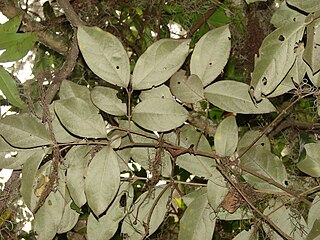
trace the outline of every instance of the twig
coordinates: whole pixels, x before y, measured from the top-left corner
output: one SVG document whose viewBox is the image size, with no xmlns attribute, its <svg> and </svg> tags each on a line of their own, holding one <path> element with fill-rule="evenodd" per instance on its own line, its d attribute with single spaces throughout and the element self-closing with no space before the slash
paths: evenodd
<svg viewBox="0 0 320 240">
<path fill-rule="evenodd" d="M 212 8 L 207 11 L 203 17 L 203 18 L 200 19 L 189 31 L 187 35 L 189 39 L 206 21 L 213 15 L 213 13 L 217 10 L 218 6 L 222 4 L 222 0 L 220 3 L 220 1 L 216 1 L 216 3 Z"/>
<path fill-rule="evenodd" d="M 63 10 L 68 20 L 71 24 L 73 27 L 77 27 L 81 25 L 85 25 L 84 23 L 79 17 L 74 10 L 72 6 L 69 1 L 70 0 L 57 0 L 58 3 Z"/>
</svg>

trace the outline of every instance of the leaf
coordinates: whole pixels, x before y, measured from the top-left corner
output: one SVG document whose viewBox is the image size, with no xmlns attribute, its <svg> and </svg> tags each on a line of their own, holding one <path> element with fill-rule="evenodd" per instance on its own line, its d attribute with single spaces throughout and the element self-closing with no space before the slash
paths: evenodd
<svg viewBox="0 0 320 240">
<path fill-rule="evenodd" d="M 0 67 L 0 89 L 7 99 L 8 99 L 9 103 L 21 109 L 22 109 L 26 108 L 26 104 L 21 100 L 17 86 L 15 82 L 15 81 L 6 70 L 5 71 L 1 65 Z"/>
<path fill-rule="evenodd" d="M 64 203 L 64 198 L 59 191 L 51 192 L 47 198 L 44 203 L 39 209 L 34 217 L 34 229 L 37 234 L 37 239 L 42 240 L 52 240 L 55 236 L 57 232 L 60 221 L 61 220 L 65 204 Z"/>
<path fill-rule="evenodd" d="M 87 171 L 87 175 L 85 181 L 85 192 L 89 206 L 97 216 L 98 216 L 107 209 L 116 195 L 119 187 L 120 181 L 120 172 L 118 164 L 118 157 L 111 147 L 108 146 L 101 149 L 95 156 L 90 163 Z"/>
<path fill-rule="evenodd" d="M 216 213 L 217 211 L 218 213 L 218 207 L 219 209 L 220 205 L 224 200 L 229 191 L 228 187 L 227 189 L 227 184 L 224 178 L 219 171 L 215 168 L 211 169 L 212 175 L 208 180 L 207 188 L 208 196 L 207 195 L 208 199 L 210 205 Z"/>
<path fill-rule="evenodd" d="M 308 229 L 307 225 L 305 221 L 301 215 L 297 212 L 293 212 L 291 209 L 287 209 L 282 203 L 278 202 L 272 207 L 268 206 L 264 211 L 263 214 L 269 217 L 269 219 L 285 233 L 290 236 L 295 240 L 305 240 Z M 282 240 L 283 238 L 266 224 L 263 222 L 263 228 L 269 238 L 275 240 Z"/>
<path fill-rule="evenodd" d="M 59 120 L 57 115 L 54 111 L 54 106 L 52 105 L 48 106 L 53 108 L 51 108 L 50 109 L 50 111 L 52 118 L 52 126 L 55 137 L 57 142 L 60 143 L 68 143 L 73 142 L 78 140 L 80 139 L 73 135 L 64 128 Z M 51 110 L 51 109 L 52 109 L 52 113 Z"/>
<path fill-rule="evenodd" d="M 82 207 L 86 202 L 86 198 L 84 190 L 85 190 L 85 184 L 84 179 L 90 158 L 89 147 L 84 145 L 85 146 L 75 146 L 70 149 L 65 157 L 67 163 L 68 161 L 67 178 L 67 186 L 69 190 L 70 195 L 73 200 L 78 207 Z"/>
<path fill-rule="evenodd" d="M 132 83 L 132 88 L 135 90 L 139 90 L 151 88 L 154 86 L 158 86 L 166 81 L 181 67 L 185 60 L 189 52 L 189 46 L 190 40 L 181 40 L 165 39 L 161 39 L 150 46 L 139 58 L 136 64 L 133 72 Z"/>
<path fill-rule="evenodd" d="M 198 156 L 191 154 L 187 153 L 182 155 L 178 156 L 176 163 L 178 166 L 186 170 L 194 175 L 203 177 L 208 178 L 212 175 L 212 169 L 217 165 L 214 159 L 207 157 Z M 208 141 L 201 132 L 198 132 L 195 128 L 190 125 L 184 125 L 180 130 L 180 146 L 187 148 L 193 145 L 194 149 L 206 152 L 212 152 L 210 145 Z"/>
<path fill-rule="evenodd" d="M 306 24 L 299 22 L 295 22 L 286 25 L 275 30 L 264 39 L 259 51 L 259 57 L 256 57 L 255 68 L 252 74 L 251 85 L 252 95 L 258 103 L 262 99 L 262 95 L 267 96 L 279 85 L 294 63 L 296 56 L 296 49 L 297 45 L 302 38 Z"/>
<path fill-rule="evenodd" d="M 35 201 L 36 197 L 34 193 L 34 186 L 36 183 L 36 178 L 38 169 L 43 159 L 47 152 L 47 151 L 40 148 L 32 150 L 30 150 L 24 154 L 29 157 L 27 157 L 23 166 L 22 170 L 21 189 L 20 191 L 24 202 L 30 210 L 34 210 L 33 209 L 35 205 Z"/>
<path fill-rule="evenodd" d="M 313 74 L 317 73 L 320 69 L 320 19 L 317 19 L 307 25 L 307 31 L 306 29 L 307 35 L 307 41 L 304 53 L 303 52 L 303 57 L 306 62 L 307 62 L 311 69 Z"/>
<path fill-rule="evenodd" d="M 0 133 L 6 141 L 10 143 L 12 146 L 20 148 L 29 148 L 41 146 L 48 145 L 52 143 L 47 131 L 45 127 L 39 120 L 32 116 L 27 114 L 21 114 L 17 115 L 13 115 L 7 116 L 0 120 Z"/>
<path fill-rule="evenodd" d="M 255 105 L 252 100 L 248 91 L 249 87 L 247 84 L 239 82 L 228 80 L 224 80 L 213 84 L 209 86 L 205 89 L 205 96 L 208 100 L 210 102 L 214 105 L 226 111 L 231 112 L 246 114 L 259 114 L 272 112 L 276 110 L 272 104 L 268 99 L 261 99 L 263 100 Z"/>
<path fill-rule="evenodd" d="M 261 132 L 253 130 L 249 130 L 243 135 L 238 144 L 238 153 L 241 155 L 244 150 L 246 150 L 246 148 L 250 147 L 255 140 L 256 139 L 261 136 Z M 271 151 L 271 145 L 269 140 L 267 136 L 265 135 L 264 135 L 252 146 L 260 146 L 267 150 L 267 151 Z"/>
<path fill-rule="evenodd" d="M 213 29 L 202 36 L 200 40 L 196 43 L 190 62 L 190 68 L 191 74 L 197 75 L 201 79 L 203 86 L 207 86 L 209 84 L 220 75 L 222 71 L 228 60 L 231 48 L 231 37 L 228 24 L 221 27 Z"/>
<path fill-rule="evenodd" d="M 268 0 L 246 0 L 247 5 L 248 4 L 258 2 L 265 2 Z"/>
<path fill-rule="evenodd" d="M 195 240 L 199 239 L 206 240 L 212 240 L 213 234 L 215 227 L 216 219 L 213 215 L 213 211 L 210 207 L 206 195 L 200 195 L 189 205 L 187 209 L 184 213 L 180 221 L 180 228 L 178 238 L 178 240 L 187 240 L 185 239 Z"/>
<path fill-rule="evenodd" d="M 305 144 L 304 147 L 306 151 L 306 157 L 301 161 L 297 164 L 297 167 L 303 172 L 313 177 L 320 177 L 320 156 L 319 158 L 320 143 L 307 143 L 309 144 Z"/>
<path fill-rule="evenodd" d="M 215 135 L 214 139 L 214 143 L 215 149 L 218 154 L 223 157 L 227 156 L 231 156 L 235 151 L 237 147 L 238 141 L 238 129 L 235 116 L 230 116 L 223 120 L 218 126 Z"/>
<path fill-rule="evenodd" d="M 221 209 L 216 215 L 216 217 L 220 220 L 229 221 L 242 220 L 251 219 L 255 217 L 251 210 L 246 208 L 245 209 L 241 208 L 239 208 L 233 213 L 229 213 L 228 211 L 224 210 L 221 211 Z"/>
<path fill-rule="evenodd" d="M 306 236 L 306 240 L 319 240 L 320 238 L 320 219 L 316 219 L 314 223 L 307 237 Z"/>
<path fill-rule="evenodd" d="M 170 91 L 169 87 L 168 87 L 165 85 L 161 85 L 157 87 L 154 87 L 151 89 L 143 91 L 141 93 L 139 96 L 140 100 L 143 101 L 149 98 L 164 98 L 173 99 L 173 97 Z"/>
<path fill-rule="evenodd" d="M 71 81 L 65 80 L 63 80 L 61 86 L 59 90 L 59 98 L 61 99 L 65 99 L 74 98 L 72 97 L 80 98 L 88 103 L 91 103 L 90 92 L 90 90 L 85 86 L 77 84 Z"/>
<path fill-rule="evenodd" d="M 103 111 L 112 115 L 118 116 L 122 116 L 127 114 L 127 108 L 125 103 L 124 103 L 117 97 L 118 91 L 114 89 L 106 87 L 102 87 L 96 86 L 91 92 L 91 97 L 93 104 Z"/>
<path fill-rule="evenodd" d="M 286 182 L 288 178 L 286 170 L 281 160 L 275 155 L 262 146 L 258 145 L 251 148 L 240 160 L 240 166 L 245 167 L 250 170 L 269 178 L 275 181 L 284 186 L 286 186 Z M 243 178 L 257 189 L 274 191 L 278 192 L 283 190 L 278 188 L 259 178 L 247 173 L 243 173 Z"/>
<path fill-rule="evenodd" d="M 149 214 L 151 214 L 150 221 L 148 225 L 149 229 L 148 236 L 152 235 L 158 228 L 162 222 L 167 212 L 167 208 L 168 200 L 171 194 L 170 188 L 162 185 L 158 187 L 152 192 L 145 192 L 137 199 L 132 207 L 129 212 L 124 219 L 121 230 L 121 233 L 128 235 L 130 240 L 136 240 L 141 239 L 145 232 L 144 224 L 147 224 L 148 220 Z M 136 221 L 136 224 L 133 223 Z"/>
<path fill-rule="evenodd" d="M 173 100 L 164 98 L 165 99 L 159 98 L 149 98 L 136 105 L 132 112 L 132 120 L 142 127 L 148 130 L 156 131 L 160 131 L 162 132 L 171 130 L 180 126 L 186 121 L 188 116 L 188 112 L 179 104 Z"/>
<path fill-rule="evenodd" d="M 0 50 L 5 50 L 0 56 L 0 62 L 7 62 L 16 61 L 22 58 L 27 54 L 29 50 L 31 50 L 34 44 L 37 40 L 37 36 L 35 34 L 31 33 L 14 33 L 10 32 L 8 33 L 0 32 Z"/>
<path fill-rule="evenodd" d="M 248 231 L 246 230 L 241 231 L 241 232 L 234 237 L 233 240 L 250 240 L 257 239 L 257 234 L 254 228 L 250 228 Z"/>
<path fill-rule="evenodd" d="M 320 10 L 320 5 L 318 1 L 316 0 L 303 0 L 305 1 L 297 0 L 286 0 L 288 4 L 289 4 L 301 10 L 309 13 L 316 12 Z"/>
<path fill-rule="evenodd" d="M 304 22 L 306 17 L 306 16 L 298 11 L 296 11 L 293 9 L 288 7 L 287 3 L 284 0 L 280 5 L 280 7 L 276 9 L 271 19 L 271 24 L 272 24 L 277 28 L 284 26 L 287 24 L 295 22 Z"/>
<path fill-rule="evenodd" d="M 133 200 L 132 195 L 133 197 L 133 186 L 129 183 L 122 183 L 119 189 L 119 191 L 114 201 L 110 207 L 107 211 L 105 215 L 104 215 L 97 220 L 94 215 L 90 212 L 88 219 L 87 228 L 88 240 L 100 240 L 111 239 L 116 232 L 117 231 L 119 222 L 128 214 L 127 210 L 131 205 Z"/>
<path fill-rule="evenodd" d="M 181 101 L 187 103 L 195 103 L 203 99 L 204 98 L 203 93 L 203 87 L 202 82 L 198 76 L 196 75 L 192 75 L 189 77 L 185 76 L 185 70 L 181 70 L 177 72 L 171 77 L 170 84 L 170 89 L 175 96 Z"/>
<path fill-rule="evenodd" d="M 122 87 L 126 88 L 128 86 L 130 79 L 130 65 L 128 56 L 126 51 L 120 41 L 116 37 L 109 33 L 104 31 L 97 27 L 79 26 L 77 35 L 80 49 L 83 56 L 90 69 L 97 75 L 104 80 L 112 84 Z"/>
<path fill-rule="evenodd" d="M 312 227 L 316 221 L 316 220 L 320 220 L 320 196 L 318 195 L 316 195 L 316 196 L 312 202 L 312 204 L 309 210 L 308 215 L 308 225 L 309 229 L 312 229 Z"/>
<path fill-rule="evenodd" d="M 183 196 L 182 197 L 183 203 L 187 206 L 188 206 L 197 198 L 202 195 L 208 196 L 207 195 L 207 187 L 200 187 L 202 188 L 197 188 L 197 189 Z"/>
<path fill-rule="evenodd" d="M 22 16 L 15 16 L 8 21 L 2 24 L 0 24 L 0 34 L 3 33 L 16 33 L 18 31 L 19 27 L 21 24 Z"/>
<path fill-rule="evenodd" d="M 67 99 L 55 101 L 55 111 L 64 127 L 72 133 L 78 136 L 92 138 L 106 137 L 105 123 L 102 118 L 98 113 L 98 111 L 96 108 L 92 108 L 87 102 L 80 98 L 73 97 Z"/>
<path fill-rule="evenodd" d="M 72 200 L 68 201 L 70 202 L 67 202 L 64 208 L 62 217 L 58 227 L 57 232 L 58 234 L 67 232 L 71 230 L 76 224 L 78 222 L 79 216 L 79 215 L 81 215 L 71 208 Z"/>
</svg>

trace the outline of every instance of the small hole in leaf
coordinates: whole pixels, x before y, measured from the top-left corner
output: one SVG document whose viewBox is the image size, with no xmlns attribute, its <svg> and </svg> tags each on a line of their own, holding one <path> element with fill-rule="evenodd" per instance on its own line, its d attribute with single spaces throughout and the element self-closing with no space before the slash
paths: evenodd
<svg viewBox="0 0 320 240">
<path fill-rule="evenodd" d="M 119 202 L 121 207 L 125 207 L 126 205 L 126 201 L 127 199 L 126 194 L 123 194 L 121 197 Z"/>
<path fill-rule="evenodd" d="M 211 62 L 209 63 L 210 67 L 213 63 Z"/>
<path fill-rule="evenodd" d="M 262 83 L 265 87 L 267 84 L 267 78 L 265 76 L 262 80 Z"/>
<path fill-rule="evenodd" d="M 289 184 L 290 183 L 286 180 L 285 179 L 284 183 L 287 187 Z"/>
<path fill-rule="evenodd" d="M 178 81 L 177 84 L 180 84 L 180 81 Z"/>
<path fill-rule="evenodd" d="M 294 23 L 296 20 L 295 16 L 293 19 Z"/>
<path fill-rule="evenodd" d="M 231 40 L 231 37 L 228 37 L 228 40 Z"/>
<path fill-rule="evenodd" d="M 278 39 L 281 41 L 284 41 L 285 39 L 286 38 L 282 35 L 280 35 Z"/>
<path fill-rule="evenodd" d="M 262 141 L 261 146 L 264 146 L 266 144 L 263 142 Z"/>
<path fill-rule="evenodd" d="M 121 67 L 117 66 L 116 65 L 116 69 L 119 69 Z"/>
</svg>

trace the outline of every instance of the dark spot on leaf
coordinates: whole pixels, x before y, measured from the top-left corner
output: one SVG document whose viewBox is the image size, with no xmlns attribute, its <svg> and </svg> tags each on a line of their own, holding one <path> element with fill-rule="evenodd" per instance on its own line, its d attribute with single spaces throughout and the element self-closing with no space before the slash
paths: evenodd
<svg viewBox="0 0 320 240">
<path fill-rule="evenodd" d="M 51 206 L 52 205 L 52 201 L 50 200 L 48 200 L 48 205 Z"/>
<path fill-rule="evenodd" d="M 265 76 L 262 80 L 262 83 L 265 87 L 267 84 L 267 78 Z"/>
<path fill-rule="evenodd" d="M 282 35 L 280 35 L 278 39 L 281 41 L 284 41 L 285 39 L 286 38 Z"/>
<path fill-rule="evenodd" d="M 180 81 L 178 81 L 177 84 L 180 84 Z"/>
<path fill-rule="evenodd" d="M 119 69 L 121 67 L 117 66 L 116 65 L 116 69 Z"/>
<path fill-rule="evenodd" d="M 121 207 L 126 207 L 127 199 L 127 197 L 125 193 L 121 196 L 119 203 Z"/>
<path fill-rule="evenodd" d="M 231 40 L 231 37 L 228 37 L 228 40 Z"/>
<path fill-rule="evenodd" d="M 285 180 L 284 183 L 287 187 L 289 184 L 287 180 Z"/>
<path fill-rule="evenodd" d="M 263 142 L 262 141 L 261 146 L 264 146 L 266 144 Z"/>
<path fill-rule="evenodd" d="M 163 94 L 161 97 L 163 100 L 165 98 Z"/>
<path fill-rule="evenodd" d="M 295 16 L 293 19 L 294 23 L 296 20 Z"/>
<path fill-rule="evenodd" d="M 210 67 L 213 63 L 211 62 L 209 63 Z"/>
</svg>

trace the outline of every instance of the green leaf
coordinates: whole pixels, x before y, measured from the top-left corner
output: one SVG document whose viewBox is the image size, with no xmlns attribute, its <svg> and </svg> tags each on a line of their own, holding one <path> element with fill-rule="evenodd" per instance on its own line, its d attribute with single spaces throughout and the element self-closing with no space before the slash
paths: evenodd
<svg viewBox="0 0 320 240">
<path fill-rule="evenodd" d="M 250 240 L 257 239 L 258 235 L 257 237 L 257 232 L 254 228 L 250 228 L 248 231 L 244 230 L 242 231 L 233 238 L 233 240 Z"/>
<path fill-rule="evenodd" d="M 85 181 L 85 192 L 89 206 L 97 216 L 98 216 L 107 209 L 116 195 L 119 187 L 120 181 L 120 172 L 118 162 L 118 156 L 111 147 L 108 146 L 101 149 L 95 156 L 90 163 L 87 171 L 87 175 Z"/>
<path fill-rule="evenodd" d="M 114 89 L 106 87 L 102 87 L 98 86 L 91 91 L 91 97 L 92 101 L 97 107 L 103 111 L 112 115 L 118 116 L 122 116 L 127 114 L 127 108 L 125 103 L 124 103 L 117 97 L 118 91 Z"/>
<path fill-rule="evenodd" d="M 0 33 L 0 50 L 6 50 L 0 56 L 0 62 L 7 62 L 16 61 L 24 57 L 33 46 L 37 39 L 36 35 L 32 33 Z"/>
<path fill-rule="evenodd" d="M 286 187 L 286 182 L 288 178 L 286 170 L 281 160 L 275 155 L 269 151 L 263 146 L 258 145 L 251 148 L 240 160 L 240 166 L 245 167 L 250 170 L 269 178 L 272 179 L 282 185 Z M 259 178 L 247 173 L 243 173 L 243 178 L 257 189 L 274 191 L 278 192 L 283 190 L 278 188 Z"/>
<path fill-rule="evenodd" d="M 306 236 L 306 240 L 319 240 L 320 238 L 320 219 L 316 219 L 314 223 L 307 237 Z"/>
<path fill-rule="evenodd" d="M 320 152 L 319 153 L 320 147 L 320 143 L 318 142 L 316 143 L 309 143 L 304 145 L 304 147 L 306 151 L 306 157 L 301 161 L 297 164 L 297 167 L 303 172 L 313 177 L 320 177 L 320 156 L 319 158 Z"/>
<path fill-rule="evenodd" d="M 305 49 L 303 56 L 305 61 L 307 62 L 311 69 L 314 75 L 316 73 L 320 70 L 320 19 L 317 19 L 307 25 L 307 41 Z"/>
<path fill-rule="evenodd" d="M 190 68 L 191 74 L 197 75 L 201 80 L 204 86 L 206 86 L 212 82 L 216 77 L 220 75 L 222 71 L 228 60 L 231 48 L 231 37 L 228 25 L 211 30 L 204 35 L 200 39 L 196 44 L 192 56 L 191 55 Z"/>
<path fill-rule="evenodd" d="M 132 184 L 124 182 L 120 187 L 117 195 L 114 201 L 110 207 L 107 211 L 105 215 L 104 215 L 97 220 L 94 215 L 90 212 L 88 219 L 87 228 L 88 240 L 100 240 L 111 239 L 117 230 L 119 222 L 128 214 L 127 210 L 131 205 L 133 200 L 132 195 L 133 197 L 133 189 Z"/>
<path fill-rule="evenodd" d="M 185 70 L 181 70 L 177 72 L 171 77 L 170 84 L 170 89 L 175 96 L 181 101 L 187 103 L 195 103 L 203 99 L 204 98 L 203 93 L 203 87 L 202 82 L 198 76 L 196 75 L 192 75 L 189 77 L 185 76 Z"/>
<path fill-rule="evenodd" d="M 48 145 L 52 143 L 47 131 L 44 125 L 36 118 L 30 115 L 26 114 L 21 114 L 17 115 L 13 115 L 7 116 L 0 120 L 0 133 L 6 141 L 10 143 L 12 146 L 20 148 L 29 148 L 41 146 Z"/>
<path fill-rule="evenodd" d="M 288 7 L 287 3 L 284 0 L 280 5 L 280 7 L 276 9 L 271 19 L 271 23 L 277 28 L 284 26 L 287 24 L 295 22 L 304 22 L 306 17 L 306 16 L 298 11 L 296 11 L 293 9 Z"/>
<path fill-rule="evenodd" d="M 312 229 L 312 227 L 316 221 L 316 220 L 320 220 L 320 196 L 318 195 L 316 195 L 316 196 L 312 202 L 312 204 L 309 210 L 308 215 L 308 225 L 309 229 Z"/>
<path fill-rule="evenodd" d="M 200 195 L 190 204 L 180 220 L 180 228 L 178 238 L 180 240 L 195 240 L 199 239 L 206 240 L 212 240 L 213 234 L 215 227 L 216 219 L 213 212 L 208 203 L 207 195 Z"/>
<path fill-rule="evenodd" d="M 77 38 L 78 36 L 79 47 L 86 62 L 91 70 L 97 75 L 104 80 L 112 84 L 122 87 L 126 88 L 128 86 L 130 79 L 130 65 L 128 56 L 126 51 L 120 41 L 116 37 L 109 33 L 104 31 L 97 27 L 93 27 L 79 26 L 78 31 Z"/>
<path fill-rule="evenodd" d="M 200 187 L 202 188 L 197 188 L 197 189 L 183 196 L 182 197 L 183 203 L 187 206 L 188 206 L 197 198 L 202 195 L 208 196 L 207 195 L 207 187 Z"/>
<path fill-rule="evenodd" d="M 67 202 L 64 208 L 62 217 L 57 230 L 57 233 L 64 233 L 69 231 L 75 226 L 78 221 L 79 217 L 80 214 L 71 208 L 72 200 L 68 201 L 70 202 Z"/>
<path fill-rule="evenodd" d="M 253 141 L 259 137 L 260 137 L 261 133 L 261 132 L 253 130 L 250 130 L 246 132 L 239 141 L 237 150 L 239 154 L 242 154 L 242 152 L 252 145 Z M 264 135 L 252 146 L 260 146 L 267 150 L 267 151 L 271 151 L 271 145 L 269 140 L 267 136 L 266 138 L 266 135 Z"/>
<path fill-rule="evenodd" d="M 52 107 L 52 126 L 55 137 L 57 142 L 60 143 L 68 143 L 73 142 L 78 140 L 80 139 L 73 135 L 64 128 L 59 120 L 57 115 L 54 111 L 54 106 L 52 105 L 49 106 Z"/>
<path fill-rule="evenodd" d="M 209 86 L 205 89 L 205 96 L 208 100 L 210 102 L 214 105 L 226 111 L 231 112 L 246 114 L 256 114 L 267 113 L 271 112 L 276 111 L 275 107 L 272 104 L 268 99 L 261 99 L 263 100 L 255 105 L 252 100 L 248 91 L 249 87 L 247 84 L 239 82 L 228 80 L 224 80 L 213 84 Z"/>
<path fill-rule="evenodd" d="M 258 2 L 265 2 L 268 0 L 246 0 L 247 5 L 248 4 Z"/>
<path fill-rule="evenodd" d="M 230 116 L 223 120 L 218 126 L 215 135 L 214 139 L 214 143 L 215 149 L 218 154 L 223 157 L 227 156 L 231 156 L 235 151 L 237 147 L 238 141 L 238 129 L 235 116 Z"/>
<path fill-rule="evenodd" d="M 233 213 L 232 214 L 225 210 L 220 210 L 216 215 L 216 217 L 220 220 L 229 221 L 242 220 L 251 219 L 255 217 L 251 210 L 246 208 L 239 208 Z"/>
<path fill-rule="evenodd" d="M 55 236 L 57 232 L 60 221 L 62 217 L 65 204 L 64 198 L 59 191 L 51 192 L 44 203 L 37 212 L 34 217 L 34 229 L 37 234 L 37 239 L 42 240 L 52 240 Z"/>
<path fill-rule="evenodd" d="M 148 130 L 156 131 L 160 131 L 162 132 L 171 130 L 180 126 L 187 120 L 188 116 L 188 112 L 179 104 L 173 100 L 164 98 L 151 98 L 143 101 L 137 105 L 135 107 L 132 112 L 132 120 L 139 125 L 144 128 Z"/>
<path fill-rule="evenodd" d="M 307 235 L 308 229 L 307 225 L 304 219 L 297 211 L 293 212 L 292 210 L 288 209 L 281 203 L 277 202 L 274 206 L 269 206 L 264 210 L 263 214 L 269 217 L 269 219 L 285 233 L 290 236 L 295 240 L 305 240 Z M 263 222 L 263 227 L 269 238 L 270 239 L 284 239 L 268 225 Z"/>
<path fill-rule="evenodd" d="M 215 212 L 218 212 L 218 209 L 225 198 L 229 191 L 227 184 L 224 178 L 219 171 L 215 168 L 213 168 L 212 171 L 212 175 L 208 180 L 207 188 L 208 196 L 207 195 L 210 206 L 214 209 Z"/>
<path fill-rule="evenodd" d="M 64 127 L 72 133 L 78 136 L 92 138 L 97 138 L 101 137 L 102 138 L 106 137 L 105 123 L 102 118 L 99 114 L 97 109 L 91 107 L 89 103 L 80 98 L 73 97 L 67 99 L 55 101 L 55 111 Z"/>
<path fill-rule="evenodd" d="M 0 89 L 7 99 L 8 99 L 9 103 L 21 109 L 22 109 L 26 108 L 26 104 L 21 100 L 17 86 L 15 81 L 6 70 L 5 71 L 1 65 L 0 68 Z"/>
<path fill-rule="evenodd" d="M 140 100 L 143 101 L 149 98 L 164 98 L 173 99 L 173 97 L 170 91 L 169 87 L 168 87 L 165 85 L 159 85 L 161 86 L 154 87 L 151 89 L 143 91 L 141 93 L 139 96 Z"/>
<path fill-rule="evenodd" d="M 85 188 L 84 178 L 90 158 L 90 154 L 89 152 L 90 148 L 87 146 L 73 146 L 68 152 L 65 158 L 68 163 L 67 176 L 67 185 L 71 196 L 73 200 L 78 207 L 81 207 L 87 202 L 84 190 Z"/>
<path fill-rule="evenodd" d="M 132 84 L 132 89 L 137 90 L 147 89 L 161 84 L 168 80 L 183 64 L 189 52 L 189 46 L 190 40 L 181 40 L 165 39 L 161 39 L 150 46 L 140 57 L 137 62 L 133 73 Z"/>
<path fill-rule="evenodd" d="M 215 27 L 219 27 L 227 24 L 231 22 L 231 18 L 228 16 L 227 15 L 225 10 L 227 6 L 225 4 L 221 4 L 218 8 L 207 21 L 209 25 L 211 25 Z"/>
<path fill-rule="evenodd" d="M 5 33 L 16 33 L 18 31 L 21 24 L 22 16 L 15 16 L 8 21 L 3 24 L 0 24 L 0 34 Z"/>
<path fill-rule="evenodd" d="M 259 51 L 259 57 L 256 58 L 255 64 L 255 68 L 252 74 L 251 85 L 252 95 L 256 101 L 261 101 L 262 95 L 266 96 L 270 94 L 281 82 L 292 66 L 296 58 L 296 48 L 298 43 L 302 38 L 306 24 L 299 22 L 295 22 L 286 25 L 275 30 L 264 39 Z"/>
<path fill-rule="evenodd" d="M 298 0 L 286 0 L 287 3 L 301 10 L 309 13 L 316 12 L 320 10 L 320 5 L 319 1 L 315 0 L 302 0 L 304 1 Z"/>
<path fill-rule="evenodd" d="M 217 165 L 214 159 L 207 157 L 198 156 L 191 154 L 187 153 L 182 155 L 178 156 L 176 163 L 179 167 L 183 168 L 194 175 L 203 177 L 208 178 L 212 175 L 212 169 Z M 197 131 L 193 126 L 189 125 L 184 125 L 180 130 L 180 146 L 187 148 L 193 145 L 194 149 L 206 152 L 212 152 L 210 145 L 208 141 L 202 133 Z"/>
<path fill-rule="evenodd" d="M 77 84 L 71 81 L 65 80 L 63 80 L 59 92 L 59 98 L 62 99 L 68 99 L 73 97 L 80 98 L 83 100 L 89 102 L 87 103 L 91 103 L 90 92 L 90 90 L 85 86 Z"/>
<path fill-rule="evenodd" d="M 35 201 L 36 197 L 34 193 L 34 186 L 36 183 L 36 178 L 38 169 L 47 151 L 43 149 L 39 148 L 38 149 L 30 150 L 29 151 L 25 153 L 27 157 L 26 156 L 25 162 L 22 169 L 21 190 L 21 194 L 25 204 L 26 204 L 28 208 L 32 210 L 35 206 L 36 202 Z"/>
<path fill-rule="evenodd" d="M 171 194 L 170 188 L 166 188 L 164 192 L 163 191 L 166 186 L 163 185 L 158 187 L 151 193 L 147 191 L 141 195 L 135 202 L 129 212 L 124 219 L 121 230 L 121 233 L 128 235 L 130 240 L 137 240 L 141 239 L 145 232 L 144 224 L 146 224 L 148 220 L 149 214 L 151 214 L 148 232 L 148 236 L 152 235 L 158 228 L 162 222 L 167 212 L 167 208 L 168 200 Z"/>
</svg>

